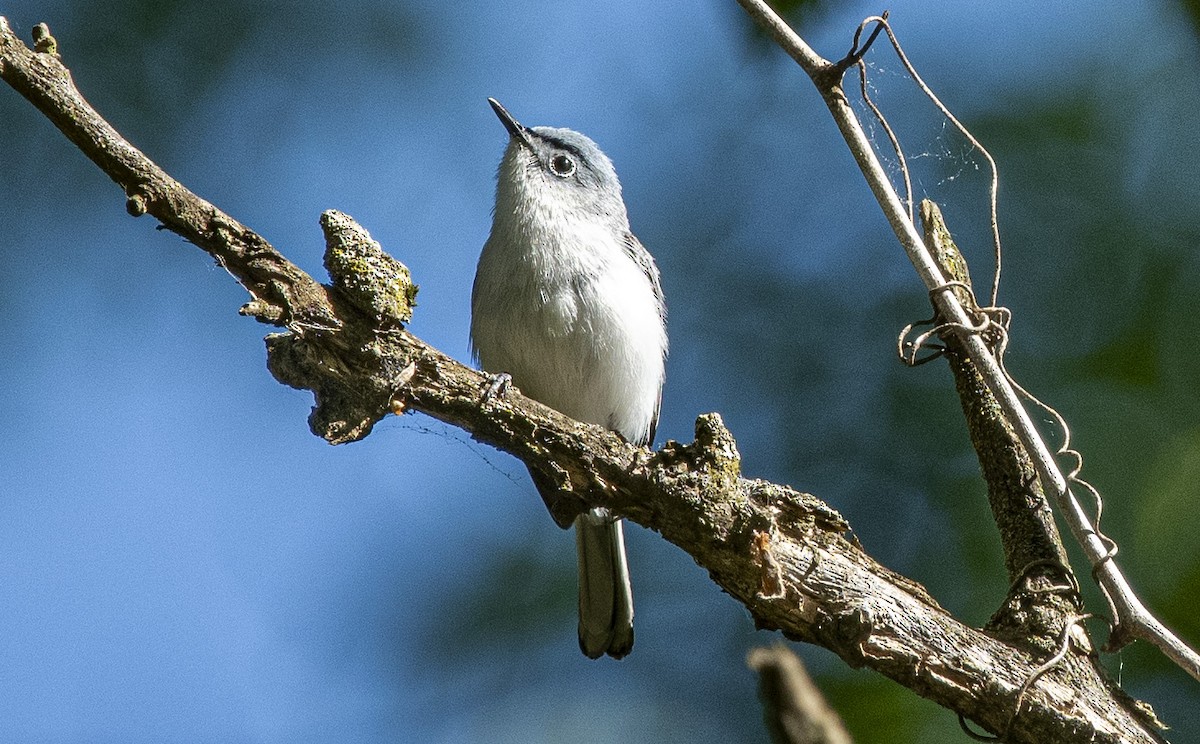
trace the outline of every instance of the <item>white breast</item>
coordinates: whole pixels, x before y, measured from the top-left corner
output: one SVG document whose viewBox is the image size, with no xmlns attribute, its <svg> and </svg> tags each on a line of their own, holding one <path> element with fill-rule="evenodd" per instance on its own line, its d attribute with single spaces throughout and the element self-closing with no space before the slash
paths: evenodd
<svg viewBox="0 0 1200 744">
<path fill-rule="evenodd" d="M 616 430 L 632 442 L 644 441 L 656 419 L 667 345 L 665 326 L 652 283 L 611 229 L 555 215 L 554 219 L 539 222 L 555 226 L 551 232 L 540 232 L 536 243 L 524 235 L 522 240 L 498 239 L 495 231 L 483 249 L 477 273 L 472 312 L 472 344 L 484 370 L 508 373 L 523 392 L 573 418 Z"/>
</svg>

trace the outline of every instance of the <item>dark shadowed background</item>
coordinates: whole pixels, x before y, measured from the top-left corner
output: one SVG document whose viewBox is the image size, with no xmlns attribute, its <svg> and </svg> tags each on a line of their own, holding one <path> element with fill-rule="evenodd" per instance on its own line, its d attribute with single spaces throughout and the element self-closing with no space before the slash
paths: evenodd
<svg viewBox="0 0 1200 744">
<path fill-rule="evenodd" d="M 365 442 L 333 449 L 306 430 L 310 395 L 278 385 L 264 369 L 263 327 L 235 314 L 247 295 L 200 250 L 125 214 L 123 194 L 14 92 L 0 88 L 0 741 L 55 742 L 766 742 L 745 651 L 771 640 L 680 551 L 636 526 L 628 534 L 638 608 L 638 648 L 623 662 L 588 662 L 575 648 L 573 540 L 552 525 L 517 462 L 423 416 L 388 417 Z M 411 268 L 421 288 L 414 332 L 466 360 L 470 282 L 490 221 L 494 174 L 507 135 L 484 100 L 494 95 L 525 123 L 575 127 L 595 138 L 618 165 L 635 230 L 660 262 L 672 343 L 659 437 L 690 440 L 696 414 L 718 410 L 739 440 L 746 472 L 817 493 L 844 513 L 871 554 L 917 580 L 966 622 L 984 624 L 1007 590 L 996 536 L 945 365 L 906 370 L 894 359 L 894 333 L 929 306 L 810 83 L 728 0 L 693 3 L 302 3 L 45 1 L 0 7 L 24 39 L 45 20 L 82 91 L 121 132 L 185 184 L 257 230 L 301 266 L 321 277 L 320 211 L 344 209 Z M 1007 249 L 1001 300 L 1016 313 L 1009 368 L 1072 421 L 1087 475 L 1107 495 L 1106 524 L 1143 598 L 1192 644 L 1199 642 L 1200 395 L 1198 110 L 1200 65 L 1195 2 L 1006 3 L 890 2 L 894 25 L 926 79 L 991 148 L 1003 168 L 1000 218 Z M 940 199 L 981 284 L 990 270 L 983 162 L 915 96 L 883 46 L 871 56 L 876 98 L 892 113 L 913 158 L 918 195 Z M 873 673 L 849 669 L 821 649 L 798 647 L 860 742 L 963 742 L 954 716 Z M 1131 693 L 1151 701 L 1180 741 L 1200 740 L 1200 686 L 1141 644 L 1105 660 Z M 820 53 L 841 56 L 859 19 L 885 7 L 858 2 L 803 6 L 792 16 Z"/>
</svg>

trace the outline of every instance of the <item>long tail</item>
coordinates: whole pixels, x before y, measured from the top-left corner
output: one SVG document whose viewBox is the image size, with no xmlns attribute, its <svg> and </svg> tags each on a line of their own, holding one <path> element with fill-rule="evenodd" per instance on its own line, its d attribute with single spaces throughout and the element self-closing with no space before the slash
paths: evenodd
<svg viewBox="0 0 1200 744">
<path fill-rule="evenodd" d="M 579 644 L 584 654 L 593 659 L 606 654 L 620 659 L 631 651 L 634 639 L 632 591 L 624 545 L 622 523 L 598 508 L 579 514 L 575 521 L 579 578 Z"/>
</svg>

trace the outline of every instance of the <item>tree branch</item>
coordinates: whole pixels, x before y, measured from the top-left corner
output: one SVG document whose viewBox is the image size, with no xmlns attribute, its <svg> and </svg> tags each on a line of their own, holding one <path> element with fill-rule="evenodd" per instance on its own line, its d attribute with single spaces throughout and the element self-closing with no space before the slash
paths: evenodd
<svg viewBox="0 0 1200 744">
<path fill-rule="evenodd" d="M 760 675 L 759 694 L 763 701 L 765 719 L 773 744 L 852 744 L 852 740 L 840 717 L 829 705 L 807 672 L 799 657 L 781 643 L 773 646 L 752 649 L 747 658 L 747 664 Z"/>
<path fill-rule="evenodd" d="M 128 213 L 137 217 L 147 213 L 159 220 L 163 226 L 209 253 L 249 291 L 253 299 L 242 311 L 274 326 L 298 323 L 322 326 L 336 324 L 335 315 L 323 287 L 278 253 L 267 241 L 203 199 L 189 191 L 119 135 L 83 98 L 60 60 L 56 44 L 43 23 L 35 30 L 39 52 L 30 51 L 13 33 L 5 20 L 0 19 L 0 77 L 31 103 L 126 193 Z"/>
<path fill-rule="evenodd" d="M 741 477 L 737 444 L 715 413 L 698 417 L 694 443 L 668 442 L 658 453 L 632 446 L 601 427 L 579 424 L 513 390 L 503 398 L 480 402 L 485 375 L 462 365 L 405 330 L 413 290 L 406 271 L 347 216 L 330 212 L 321 217 L 333 286 L 322 285 L 297 268 L 260 237 L 183 187 L 117 134 L 80 96 L 51 44 L 28 50 L 0 17 L 0 77 L 29 100 L 129 195 L 131 215 L 149 214 L 214 257 L 249 290 L 252 299 L 242 312 L 288 330 L 267 337 L 268 366 L 281 382 L 315 391 L 316 402 L 309 426 L 332 443 L 361 439 L 384 414 L 408 408 L 460 427 L 477 439 L 514 455 L 590 505 L 604 506 L 656 532 L 691 555 L 727 593 L 746 606 L 760 628 L 778 628 L 788 637 L 825 646 L 854 667 L 867 666 L 1014 742 L 1157 742 L 1162 740 L 1135 708 L 1105 685 L 1091 655 L 1070 653 L 1060 667 L 1035 675 L 1045 659 L 990 633 L 969 627 L 942 610 L 920 585 L 881 566 L 847 535 L 850 526 L 825 502 L 787 487 Z"/>
<path fill-rule="evenodd" d="M 1010 586 L 1009 597 L 988 623 L 988 628 L 1032 652 L 1050 653 L 1060 645 L 1060 637 L 1083 611 L 1079 590 L 1051 510 L 1030 457 L 967 353 L 959 333 L 947 327 L 940 333 L 955 381 L 972 444 L 978 456 L 992 512 L 999 530 Z M 976 311 L 969 268 L 953 239 L 937 204 L 924 199 L 920 206 L 925 242 L 943 274 L 959 284 L 954 291 L 964 306 Z M 941 318 L 935 315 L 931 322 L 941 329 Z"/>
<path fill-rule="evenodd" d="M 1169 630 L 1143 605 L 1116 564 L 1111 546 L 1106 543 L 1070 488 L 1070 484 L 1023 405 L 1021 398 L 979 333 L 961 334 L 962 347 L 1029 455 L 1043 487 L 1052 494 L 1060 512 L 1091 565 L 1092 572 L 1115 611 L 1114 629 L 1108 645 L 1112 651 L 1135 637 L 1149 641 L 1195 679 L 1200 680 L 1200 656 Z M 747 12 L 799 64 L 817 88 L 898 239 L 930 294 L 939 316 L 963 329 L 974 325 L 961 301 L 917 232 L 847 100 L 841 81 L 846 65 L 831 63 L 818 55 L 762 0 L 737 0 Z M 890 38 L 896 43 L 884 18 L 878 19 Z"/>
</svg>

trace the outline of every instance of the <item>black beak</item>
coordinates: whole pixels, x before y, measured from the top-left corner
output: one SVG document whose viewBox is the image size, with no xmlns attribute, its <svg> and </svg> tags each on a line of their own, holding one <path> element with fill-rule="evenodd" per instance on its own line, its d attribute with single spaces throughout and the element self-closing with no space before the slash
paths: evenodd
<svg viewBox="0 0 1200 744">
<path fill-rule="evenodd" d="M 487 98 L 489 103 L 510 134 L 511 137 L 516 139 L 528 147 L 532 149 L 532 145 L 530 139 L 532 132 L 526 127 L 522 125 L 494 98 Z"/>
</svg>

